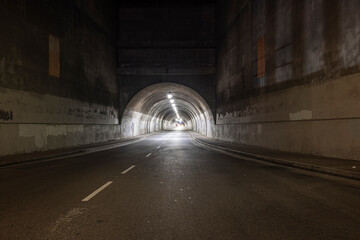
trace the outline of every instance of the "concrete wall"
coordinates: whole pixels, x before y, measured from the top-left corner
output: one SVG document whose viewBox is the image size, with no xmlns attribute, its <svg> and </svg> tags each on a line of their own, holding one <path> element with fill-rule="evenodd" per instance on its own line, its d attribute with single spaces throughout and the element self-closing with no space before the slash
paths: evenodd
<svg viewBox="0 0 360 240">
<path fill-rule="evenodd" d="M 208 103 L 214 114 L 215 112 L 215 84 L 216 76 L 215 53 L 215 13 L 214 4 L 204 4 L 200 1 L 170 1 L 156 1 L 162 3 L 158 5 L 154 1 L 146 5 L 146 1 L 141 1 L 145 3 L 136 5 L 129 2 L 120 5 L 119 14 L 119 38 L 118 42 L 119 54 L 119 66 L 118 70 L 120 90 L 120 115 L 124 112 L 126 106 L 133 97 L 144 88 L 157 83 L 166 82 L 178 83 L 190 87 L 200 94 Z"/>
<path fill-rule="evenodd" d="M 78 145 L 112 140 L 120 137 L 120 130 L 117 106 L 118 86 L 116 74 L 117 61 L 115 48 L 116 44 L 116 20 L 117 14 L 112 5 L 111 1 L 87 0 L 34 1 L 20 0 L 2 0 L 0 6 L 0 156 L 11 154 L 22 153 L 68 147 Z"/>
<path fill-rule="evenodd" d="M 360 31 L 360 2 L 349 0 L 267 0 L 233 1 L 217 1 L 218 20 L 217 25 L 218 39 L 217 60 L 218 64 L 217 91 L 216 138 L 223 140 L 274 149 L 343 158 L 360 159 L 359 117 L 360 61 L 359 37 Z M 262 36 L 265 41 L 264 48 L 262 46 Z"/>
</svg>

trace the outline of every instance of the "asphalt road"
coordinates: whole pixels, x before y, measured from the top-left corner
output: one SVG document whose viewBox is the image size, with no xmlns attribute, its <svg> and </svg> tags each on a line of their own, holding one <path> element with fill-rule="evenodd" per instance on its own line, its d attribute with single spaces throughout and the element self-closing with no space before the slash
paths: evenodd
<svg viewBox="0 0 360 240">
<path fill-rule="evenodd" d="M 163 132 L 137 143 L 110 150 L 59 160 L 21 165 L 0 169 L 0 239 L 189 239 L 360 239 L 360 182 L 259 162 L 237 159 L 194 146 L 186 132 Z"/>
</svg>

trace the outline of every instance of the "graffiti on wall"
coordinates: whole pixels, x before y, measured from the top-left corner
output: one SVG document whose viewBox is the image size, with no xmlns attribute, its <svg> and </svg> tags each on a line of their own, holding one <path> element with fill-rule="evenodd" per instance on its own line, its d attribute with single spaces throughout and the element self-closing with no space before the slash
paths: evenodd
<svg viewBox="0 0 360 240">
<path fill-rule="evenodd" d="M 13 112 L 11 111 L 7 111 L 0 109 L 0 120 L 9 121 L 9 120 L 13 120 Z"/>
</svg>

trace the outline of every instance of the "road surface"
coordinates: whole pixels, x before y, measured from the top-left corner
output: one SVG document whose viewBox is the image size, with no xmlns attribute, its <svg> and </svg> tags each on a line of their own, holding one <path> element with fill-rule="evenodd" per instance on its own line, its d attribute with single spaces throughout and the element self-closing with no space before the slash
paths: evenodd
<svg viewBox="0 0 360 240">
<path fill-rule="evenodd" d="M 65 159 L 14 166 L 0 169 L 0 239 L 188 239 L 360 239 L 360 186 L 358 182 L 256 161 L 246 161 L 200 148 L 193 144 L 187 132 L 174 131 L 155 134 L 145 140 L 126 146 L 114 149 Z"/>
</svg>

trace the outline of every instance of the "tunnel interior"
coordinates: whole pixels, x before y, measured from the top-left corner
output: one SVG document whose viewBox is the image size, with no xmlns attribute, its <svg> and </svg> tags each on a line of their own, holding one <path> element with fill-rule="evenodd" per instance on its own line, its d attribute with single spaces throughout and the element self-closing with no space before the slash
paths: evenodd
<svg viewBox="0 0 360 240">
<path fill-rule="evenodd" d="M 136 94 L 131 100 L 125 109 L 121 120 L 122 132 L 123 137 L 130 137 L 162 130 L 170 130 L 179 129 L 175 126 L 181 126 L 181 129 L 192 130 L 207 136 L 211 137 L 214 124 L 214 119 L 208 104 L 197 92 L 190 88 L 180 84 L 174 83 L 158 83 L 145 88 Z"/>
<path fill-rule="evenodd" d="M 116 1 L 112 0 L 81 0 L 47 1 L 5 0 L 0 2 L 0 81 L 0 156 L 50 151 L 120 140 L 124 138 L 174 128 L 177 119 L 183 119 L 186 128 L 220 141 L 272 150 L 347 159 L 360 159 L 360 121 L 359 108 L 360 50 L 358 38 L 360 34 L 360 1 L 291 1 L 201 0 L 197 1 L 151 0 Z M 177 113 L 166 96 L 172 94 Z"/>
</svg>

